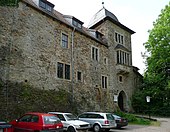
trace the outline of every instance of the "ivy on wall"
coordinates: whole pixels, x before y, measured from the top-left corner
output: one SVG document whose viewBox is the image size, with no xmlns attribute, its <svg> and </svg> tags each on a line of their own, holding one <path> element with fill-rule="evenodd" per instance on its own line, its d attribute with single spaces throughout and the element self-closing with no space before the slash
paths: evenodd
<svg viewBox="0 0 170 132">
<path fill-rule="evenodd" d="M 0 80 L 0 106 L 1 120 L 9 121 L 13 119 L 16 119 L 23 114 L 27 113 L 28 112 L 41 112 L 45 113 L 51 111 L 61 111 L 65 112 L 70 110 L 71 113 L 71 111 L 69 99 L 69 95 L 70 95 L 67 91 L 60 89 L 62 90 L 46 90 L 35 88 L 31 86 L 27 83 L 22 83 L 12 82 L 8 81 L 4 82 Z"/>
<path fill-rule="evenodd" d="M 18 4 L 19 0 L 0 0 L 0 6 L 18 6 Z"/>
</svg>

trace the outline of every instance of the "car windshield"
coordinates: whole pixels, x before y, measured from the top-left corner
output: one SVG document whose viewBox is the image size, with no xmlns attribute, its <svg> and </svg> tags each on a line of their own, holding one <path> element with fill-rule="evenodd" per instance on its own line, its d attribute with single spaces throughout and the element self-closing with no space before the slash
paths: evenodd
<svg viewBox="0 0 170 132">
<path fill-rule="evenodd" d="M 76 120 L 77 119 L 76 116 L 75 116 L 72 114 L 67 114 L 65 115 L 68 121 L 69 120 Z"/>
<path fill-rule="evenodd" d="M 55 116 L 44 116 L 43 119 L 45 124 L 55 124 L 60 122 L 60 119 Z"/>
</svg>

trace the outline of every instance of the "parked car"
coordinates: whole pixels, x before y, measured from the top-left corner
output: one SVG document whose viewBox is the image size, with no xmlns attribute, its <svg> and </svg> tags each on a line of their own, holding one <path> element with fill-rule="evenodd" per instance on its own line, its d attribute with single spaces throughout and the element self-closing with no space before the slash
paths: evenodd
<svg viewBox="0 0 170 132">
<path fill-rule="evenodd" d="M 114 117 L 117 125 L 117 128 L 120 128 L 128 125 L 128 120 L 125 118 L 123 118 L 117 115 L 113 114 Z"/>
<path fill-rule="evenodd" d="M 11 124 L 8 123 L 4 121 L 0 121 L 0 132 L 9 132 L 11 127 Z"/>
<path fill-rule="evenodd" d="M 82 131 L 86 131 L 90 128 L 90 124 L 86 122 L 78 120 L 77 117 L 70 113 L 56 112 L 50 112 L 48 113 L 56 115 L 62 122 L 64 127 L 64 129 L 65 131 L 70 132 Z"/>
<path fill-rule="evenodd" d="M 14 131 L 15 132 L 24 132 L 28 131 L 33 132 L 62 132 L 63 130 L 63 125 L 59 118 L 58 118 L 55 116 L 51 114 L 43 113 L 37 113 L 33 112 L 31 113 L 27 113 L 20 117 L 19 119 L 11 121 L 10 124 L 11 124 Z"/>
<path fill-rule="evenodd" d="M 78 116 L 78 119 L 86 122 L 90 123 L 91 127 L 92 128 L 94 132 L 100 132 L 102 130 L 110 131 L 109 130 L 116 127 L 116 125 L 113 115 L 110 113 L 94 112 L 86 112 Z"/>
</svg>

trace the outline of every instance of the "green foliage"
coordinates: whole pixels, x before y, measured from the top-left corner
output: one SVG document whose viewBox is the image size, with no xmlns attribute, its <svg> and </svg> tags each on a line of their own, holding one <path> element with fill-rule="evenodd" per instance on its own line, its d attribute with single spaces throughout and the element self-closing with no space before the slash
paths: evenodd
<svg viewBox="0 0 170 132">
<path fill-rule="evenodd" d="M 0 6 L 18 6 L 18 4 L 19 0 L 0 0 Z"/>
<path fill-rule="evenodd" d="M 18 118 L 21 115 L 27 112 L 39 112 L 58 111 L 66 111 L 70 110 L 71 113 L 71 111 L 69 99 L 69 94 L 67 91 L 63 90 L 48 90 L 38 89 L 33 87 L 26 83 L 17 83 L 8 81 L 8 83 L 7 84 L 0 81 L 0 90 L 1 94 L 0 99 L 0 112 L 4 114 L 1 115 L 1 120 L 6 120 L 6 119 L 10 120 Z"/>
<path fill-rule="evenodd" d="M 150 113 L 148 112 L 150 112 L 155 115 L 159 115 L 170 116 L 170 86 L 169 88 L 170 80 L 170 75 L 168 71 L 167 72 L 168 67 L 170 70 L 170 1 L 169 3 L 161 12 L 161 13 L 156 21 L 153 25 L 153 29 L 149 31 L 149 38 L 147 42 L 145 43 L 145 47 L 149 55 L 146 60 L 147 68 L 147 70 L 144 75 L 144 83 L 141 89 L 134 94 L 133 98 L 132 103 L 136 112 Z M 151 101 L 148 105 L 146 102 L 145 96 L 151 96 Z"/>
<path fill-rule="evenodd" d="M 147 43 L 145 43 L 145 47 L 148 52 L 150 53 L 150 57 L 147 58 L 148 70 L 148 75 L 152 75 L 156 76 L 157 74 L 161 74 L 161 77 L 166 74 L 165 73 L 164 69 L 165 67 L 167 65 L 165 64 L 170 62 L 170 55 L 169 57 L 170 49 L 170 23 L 169 25 L 170 21 L 170 2 L 169 5 L 166 6 L 165 9 L 162 10 L 161 13 L 156 21 L 153 26 L 155 27 L 153 29 L 149 31 L 149 38 Z"/>
<path fill-rule="evenodd" d="M 150 125 L 151 123 L 152 122 L 148 119 L 141 118 L 137 118 L 137 120 L 131 123 L 133 123 L 133 124 L 146 125 Z"/>
<path fill-rule="evenodd" d="M 145 92 L 137 91 L 136 92 L 133 96 L 132 99 L 132 105 L 135 110 L 136 113 L 140 113 L 144 111 L 145 109 L 146 111 L 146 106 L 147 108 L 146 103 L 145 97 L 146 97 L 145 93 L 146 94 Z"/>
<path fill-rule="evenodd" d="M 118 111 L 114 113 L 116 114 L 129 120 L 128 121 L 128 122 L 133 124 L 146 125 L 150 125 L 151 123 L 151 121 L 150 120 L 138 117 L 135 116 L 135 115 L 127 113 L 124 113 L 120 111 Z"/>
<path fill-rule="evenodd" d="M 134 116 L 136 115 L 130 114 L 129 114 L 119 111 L 117 111 L 114 113 L 120 116 L 128 119 L 128 122 L 134 122 L 138 119 Z"/>
</svg>

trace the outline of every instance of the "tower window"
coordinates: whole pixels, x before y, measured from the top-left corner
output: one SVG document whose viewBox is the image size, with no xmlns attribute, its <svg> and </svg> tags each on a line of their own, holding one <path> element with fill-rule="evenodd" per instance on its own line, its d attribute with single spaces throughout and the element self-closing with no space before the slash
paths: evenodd
<svg viewBox="0 0 170 132">
<path fill-rule="evenodd" d="M 106 76 L 102 76 L 102 78 L 101 82 L 102 88 L 108 89 L 107 88 L 107 84 L 108 86 L 107 82 L 108 84 L 108 77 Z"/>
<path fill-rule="evenodd" d="M 119 82 L 123 82 L 123 76 L 119 75 L 118 78 Z"/>
<path fill-rule="evenodd" d="M 95 47 L 92 47 L 92 54 L 91 52 L 92 56 L 92 59 L 98 61 L 99 61 L 99 49 Z"/>
<path fill-rule="evenodd" d="M 115 42 L 119 43 L 120 44 L 124 44 L 124 36 L 116 32 L 115 33 Z"/>
</svg>

